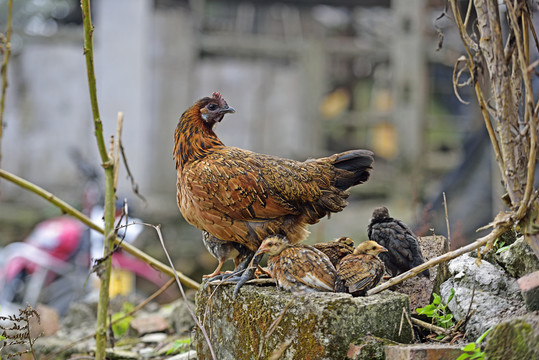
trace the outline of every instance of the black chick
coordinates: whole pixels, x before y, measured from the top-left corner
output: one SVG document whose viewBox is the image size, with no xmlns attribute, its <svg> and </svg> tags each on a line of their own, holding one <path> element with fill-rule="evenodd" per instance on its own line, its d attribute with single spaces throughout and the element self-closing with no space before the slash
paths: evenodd
<svg viewBox="0 0 539 360">
<path fill-rule="evenodd" d="M 334 266 L 337 266 L 340 260 L 347 255 L 352 254 L 354 250 L 354 241 L 347 237 L 341 237 L 332 241 L 323 243 L 318 243 L 311 246 L 321 251 L 328 256 Z"/>
<path fill-rule="evenodd" d="M 221 274 L 221 269 L 224 263 L 229 259 L 233 259 L 236 270 L 239 263 L 245 259 L 248 255 L 253 253 L 248 248 L 238 243 L 218 239 L 207 232 L 203 230 L 202 235 L 202 239 L 205 246 L 212 256 L 216 258 L 219 262 L 217 267 L 212 274 L 204 275 L 202 276 L 206 278 L 211 278 Z"/>
<path fill-rule="evenodd" d="M 393 277 L 398 275 L 424 263 L 424 260 L 416 236 L 407 225 L 400 220 L 390 217 L 387 207 L 378 207 L 373 212 L 368 228 L 368 237 L 387 249 L 388 251 L 379 255 L 380 259 L 384 262 L 386 269 L 390 272 Z M 431 277 L 428 269 L 420 273 L 427 278 Z"/>
</svg>

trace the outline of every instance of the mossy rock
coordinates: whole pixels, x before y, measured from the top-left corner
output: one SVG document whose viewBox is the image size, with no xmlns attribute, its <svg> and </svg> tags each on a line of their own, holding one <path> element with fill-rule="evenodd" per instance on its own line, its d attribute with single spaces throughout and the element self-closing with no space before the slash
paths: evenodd
<svg viewBox="0 0 539 360">
<path fill-rule="evenodd" d="M 413 331 L 407 319 L 409 315 L 408 296 L 387 291 L 373 296 L 354 298 L 348 294 L 316 293 L 298 296 L 278 289 L 273 286 L 245 285 L 235 300 L 232 296 L 234 285 L 212 285 L 198 291 L 196 301 L 198 318 L 204 321 L 206 331 L 218 359 L 252 359 L 261 354 L 260 359 L 266 359 L 280 350 L 280 359 L 327 359 L 346 358 L 350 345 L 363 336 L 372 335 L 403 343 L 410 343 L 413 338 Z M 197 328 L 197 352 L 199 360 L 211 358 L 209 348 L 200 330 Z"/>
<path fill-rule="evenodd" d="M 539 359 L 539 314 L 535 313 L 505 321 L 495 326 L 488 336 L 485 351 L 486 359 L 491 360 L 524 359 Z"/>
</svg>

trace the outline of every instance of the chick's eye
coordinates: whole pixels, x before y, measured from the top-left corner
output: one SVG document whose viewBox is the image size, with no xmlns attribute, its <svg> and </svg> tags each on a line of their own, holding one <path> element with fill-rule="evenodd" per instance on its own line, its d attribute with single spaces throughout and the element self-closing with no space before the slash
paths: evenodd
<svg viewBox="0 0 539 360">
<path fill-rule="evenodd" d="M 213 104 L 210 104 L 207 106 L 208 110 L 213 111 L 217 109 L 217 105 Z"/>
</svg>

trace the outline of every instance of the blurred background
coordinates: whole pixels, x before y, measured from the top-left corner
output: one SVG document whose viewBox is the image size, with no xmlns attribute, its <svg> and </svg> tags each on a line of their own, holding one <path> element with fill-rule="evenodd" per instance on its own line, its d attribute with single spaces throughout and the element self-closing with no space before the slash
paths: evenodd
<svg viewBox="0 0 539 360">
<path fill-rule="evenodd" d="M 472 89 L 462 88 L 459 95 L 470 104 L 459 103 L 452 86 L 453 66 L 464 50 L 451 17 L 444 14 L 445 0 L 346 0 L 246 1 L 224 0 L 92 0 L 97 88 L 101 117 L 106 138 L 116 133 L 117 112 L 125 113 L 122 139 L 128 164 L 146 204 L 133 193 L 124 168 L 120 171 L 119 197 L 129 199 L 130 214 L 152 224 L 161 224 L 165 242 L 179 270 L 199 281 L 202 274 L 211 272 L 217 263 L 202 246 L 200 231 L 185 222 L 176 205 L 176 178 L 172 155 L 174 129 L 182 112 L 198 99 L 218 90 L 237 113 L 226 117 L 215 131 L 225 144 L 264 153 L 301 160 L 356 148 L 372 149 L 376 155 L 375 169 L 368 183 L 351 189 L 350 207 L 312 227 L 309 242 L 327 241 L 346 234 L 357 242 L 366 240 L 366 227 L 375 206 L 386 205 L 392 215 L 406 221 L 419 235 L 447 234 L 442 192 L 446 194 L 453 249 L 477 238 L 476 229 L 488 223 L 499 210 L 502 189 L 492 151 Z M 102 175 L 93 129 L 84 56 L 80 6 L 77 0 L 30 0 L 14 3 L 12 50 L 8 71 L 7 107 L 5 111 L 1 167 L 44 188 L 81 209 L 90 183 L 88 168 Z M 37 223 L 61 213 L 36 195 L 0 180 L 0 246 L 25 240 Z M 154 229 L 145 229 L 135 243 L 157 259 L 165 258 Z M 6 0 L 0 0 L 0 29 L 6 28 Z"/>
</svg>

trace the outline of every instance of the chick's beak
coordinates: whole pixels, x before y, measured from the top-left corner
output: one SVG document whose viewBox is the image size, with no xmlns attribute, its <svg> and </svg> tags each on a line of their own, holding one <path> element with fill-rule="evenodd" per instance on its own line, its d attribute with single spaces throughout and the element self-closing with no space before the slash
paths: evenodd
<svg viewBox="0 0 539 360">
<path fill-rule="evenodd" d="M 388 250 L 384 247 L 380 246 L 378 250 L 380 253 L 383 252 L 388 252 Z"/>
<path fill-rule="evenodd" d="M 259 247 L 259 248 L 256 252 L 254 256 L 256 257 L 258 255 L 264 253 L 268 251 L 268 249 L 264 244 Z"/>
<path fill-rule="evenodd" d="M 218 111 L 222 114 L 230 113 L 234 113 L 236 112 L 234 108 L 230 107 L 225 107 L 227 108 L 222 108 Z"/>
</svg>

